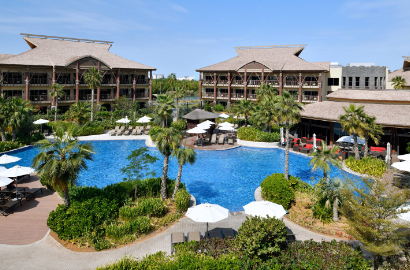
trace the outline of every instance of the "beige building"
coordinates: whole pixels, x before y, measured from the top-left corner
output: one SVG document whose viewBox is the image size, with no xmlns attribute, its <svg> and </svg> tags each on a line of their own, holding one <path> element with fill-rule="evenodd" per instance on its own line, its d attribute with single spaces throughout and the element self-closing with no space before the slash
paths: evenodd
<svg viewBox="0 0 410 270">
<path fill-rule="evenodd" d="M 404 59 L 403 66 L 402 68 L 389 73 L 388 76 L 388 83 L 387 81 L 388 88 L 392 89 L 393 88 L 392 81 L 394 77 L 400 76 L 404 78 L 406 82 L 406 87 L 405 85 L 404 89 L 410 89 L 410 56 L 403 56 Z"/>
<path fill-rule="evenodd" d="M 63 107 L 78 101 L 91 101 L 91 91 L 84 82 L 84 75 L 90 67 L 94 67 L 102 71 L 103 79 L 101 87 L 95 90 L 95 101 L 103 106 L 110 108 L 110 104 L 120 97 L 125 96 L 130 99 L 138 101 L 143 106 L 152 99 L 152 71 L 157 69 L 121 57 L 108 51 L 114 42 L 72 38 L 25 34 L 21 34 L 30 47 L 28 51 L 16 55 L 8 54 L 0 54 L 0 93 L 6 97 L 20 97 L 24 100 L 29 100 L 34 104 L 43 107 L 54 105 L 54 101 L 50 97 L 51 86 L 55 83 L 63 84 L 66 94 L 58 102 Z"/>
</svg>

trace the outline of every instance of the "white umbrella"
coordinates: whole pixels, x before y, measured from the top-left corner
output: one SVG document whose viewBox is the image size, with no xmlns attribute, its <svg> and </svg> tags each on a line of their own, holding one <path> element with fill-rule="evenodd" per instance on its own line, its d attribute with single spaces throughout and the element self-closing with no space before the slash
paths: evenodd
<svg viewBox="0 0 410 270">
<path fill-rule="evenodd" d="M 401 219 L 408 221 L 410 221 L 410 211 L 407 211 L 409 212 L 399 214 L 398 217 Z M 405 207 L 400 207 L 399 210 L 410 210 L 410 206 L 403 206 Z"/>
<path fill-rule="evenodd" d="M 141 117 L 145 119 L 151 120 L 153 118 L 146 116 Z"/>
<path fill-rule="evenodd" d="M 245 213 L 252 216 L 258 216 L 263 218 L 268 216 L 270 217 L 274 217 L 278 219 L 282 217 L 286 214 L 286 212 L 282 205 L 277 204 L 267 201 L 254 201 L 244 206 Z"/>
<path fill-rule="evenodd" d="M 201 123 L 196 126 L 199 128 L 204 129 L 208 129 L 212 126 L 209 124 L 205 123 Z"/>
<path fill-rule="evenodd" d="M 6 186 L 13 182 L 14 180 L 11 179 L 6 177 L 0 177 L 0 186 Z"/>
<path fill-rule="evenodd" d="M 138 123 L 147 123 L 151 121 L 152 120 L 150 120 L 146 118 L 143 117 L 137 120 Z"/>
<path fill-rule="evenodd" d="M 189 130 L 185 131 L 188 133 L 193 134 L 202 134 L 207 132 L 203 129 L 198 127 L 194 127 L 196 128 L 193 128 Z"/>
<path fill-rule="evenodd" d="M 226 131 L 232 131 L 235 129 L 233 127 L 227 126 L 223 126 L 219 128 L 219 130 Z"/>
<path fill-rule="evenodd" d="M 225 126 L 233 127 L 235 125 L 228 122 L 224 122 L 219 124 L 220 127 Z"/>
<path fill-rule="evenodd" d="M 15 178 L 21 176 L 28 175 L 33 172 L 34 172 L 34 169 L 29 167 L 22 167 L 17 165 L 13 167 L 2 172 L 1 175 L 3 177 L 10 177 Z M 16 199 L 17 197 L 17 179 L 16 181 Z"/>
<path fill-rule="evenodd" d="M 1 175 L 1 172 L 6 171 L 4 170 L 8 170 L 4 167 L 0 166 L 0 173 Z"/>
<path fill-rule="evenodd" d="M 408 161 L 410 161 L 410 154 L 406 154 L 404 155 L 400 155 L 397 157 L 401 160 Z"/>
<path fill-rule="evenodd" d="M 316 146 L 317 148 L 316 141 L 316 135 L 314 132 L 313 137 L 313 151 L 316 152 Z"/>
<path fill-rule="evenodd" d="M 393 167 L 399 170 L 404 171 L 410 172 L 410 162 L 408 161 L 404 161 L 406 162 L 396 162 L 392 164 L 392 168 Z"/>
<path fill-rule="evenodd" d="M 49 123 L 49 120 L 41 119 L 39 119 L 35 121 L 32 123 L 37 125 L 38 124 L 42 124 Z"/>
<path fill-rule="evenodd" d="M 229 211 L 229 210 L 218 205 L 214 204 L 204 203 L 206 204 L 202 204 L 189 208 L 186 214 L 187 218 L 188 217 L 196 222 L 206 222 L 207 224 L 207 230 L 205 231 L 208 231 L 208 223 L 212 223 L 217 222 L 224 219 L 228 217 Z"/>
<path fill-rule="evenodd" d="M 215 124 L 215 123 L 209 120 L 206 120 L 206 121 L 199 123 L 202 124 L 206 124 L 204 123 L 212 125 Z"/>
<path fill-rule="evenodd" d="M 130 121 L 127 116 L 126 117 L 116 121 L 118 123 L 123 123 L 128 124 Z"/>
<path fill-rule="evenodd" d="M 219 117 L 224 118 L 229 118 L 230 116 L 224 113 L 223 113 L 219 115 L 221 116 Z"/>
<path fill-rule="evenodd" d="M 351 136 L 343 136 L 338 139 L 337 142 L 343 142 L 353 144 L 354 142 L 354 140 L 353 135 L 349 135 Z M 365 143 L 365 139 L 363 138 L 358 137 L 357 139 L 358 143 L 359 144 L 364 145 Z"/>
<path fill-rule="evenodd" d="M 284 136 L 283 127 L 281 127 L 280 130 L 280 140 L 282 146 L 284 142 Z"/>
<path fill-rule="evenodd" d="M 1 156 L 0 157 L 0 164 L 6 164 L 16 162 L 20 160 L 21 160 L 21 158 L 12 156 L 5 154 Z"/>
</svg>

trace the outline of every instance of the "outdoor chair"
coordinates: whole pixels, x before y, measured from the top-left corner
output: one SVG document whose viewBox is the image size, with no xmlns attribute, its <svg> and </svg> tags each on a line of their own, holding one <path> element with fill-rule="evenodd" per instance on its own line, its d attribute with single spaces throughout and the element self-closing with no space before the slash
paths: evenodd
<svg viewBox="0 0 410 270">
<path fill-rule="evenodd" d="M 129 126 L 128 129 L 129 130 L 133 130 L 133 126 Z"/>
<path fill-rule="evenodd" d="M 144 135 L 149 135 L 149 129 L 144 129 Z"/>
<path fill-rule="evenodd" d="M 219 134 L 218 143 L 219 144 L 224 144 L 225 136 L 226 135 L 222 134 L 220 136 Z"/>
<path fill-rule="evenodd" d="M 293 147 L 293 151 L 298 152 L 300 152 L 300 148 L 298 144 L 295 144 Z"/>
<path fill-rule="evenodd" d="M 171 254 L 175 253 L 174 252 L 174 245 L 176 244 L 185 242 L 185 238 L 184 233 L 180 232 L 176 232 L 171 234 Z"/>
<path fill-rule="evenodd" d="M 235 231 L 232 229 L 226 229 L 222 230 L 222 233 L 225 239 L 228 238 L 232 238 L 232 240 L 235 236 Z"/>
<path fill-rule="evenodd" d="M 33 189 L 21 192 L 24 196 L 27 201 L 31 200 L 31 198 L 33 198 L 36 194 L 36 193 L 40 192 L 43 193 L 43 192 L 42 188 L 35 188 L 37 189 Z"/>
<path fill-rule="evenodd" d="M 142 133 L 143 129 L 137 129 L 136 131 L 136 135 L 142 135 Z"/>
<path fill-rule="evenodd" d="M 116 135 L 116 131 L 114 130 L 110 130 L 108 133 L 109 136 L 115 136 Z"/>
<path fill-rule="evenodd" d="M 196 231 L 197 232 L 188 232 L 187 237 L 187 242 L 195 241 L 198 242 L 201 240 L 201 236 L 200 232 Z"/>
<path fill-rule="evenodd" d="M 123 135 L 125 136 L 129 136 L 131 131 L 131 130 L 128 129 L 124 131 Z"/>
<path fill-rule="evenodd" d="M 216 134 L 213 134 L 211 140 L 211 144 L 216 144 L 217 142 L 217 138 Z"/>
<path fill-rule="evenodd" d="M 46 136 L 48 136 L 49 132 L 47 128 L 46 130 L 43 131 L 43 135 Z"/>
<path fill-rule="evenodd" d="M 113 130 L 117 131 L 121 128 L 119 126 L 115 126 L 115 129 Z"/>
<path fill-rule="evenodd" d="M 305 154 L 309 154 L 312 150 L 312 148 L 306 148 L 304 146 L 301 150 L 300 148 L 300 152 Z"/>
<path fill-rule="evenodd" d="M 212 231 L 208 232 L 208 234 L 207 238 L 210 239 L 216 238 L 223 239 L 223 237 L 221 231 L 217 230 L 219 231 Z"/>
<path fill-rule="evenodd" d="M 371 151 L 370 153 L 372 157 L 377 158 L 381 157 L 382 153 L 378 151 Z"/>
<path fill-rule="evenodd" d="M 151 126 L 149 125 L 145 128 L 148 130 L 150 130 Z"/>
<path fill-rule="evenodd" d="M 339 159 L 344 160 L 346 159 L 346 152 L 342 151 L 338 152 L 340 153 L 337 153 L 337 157 L 339 157 Z"/>
<path fill-rule="evenodd" d="M 234 143 L 233 137 L 232 134 L 229 134 L 228 137 L 228 144 L 233 145 Z"/>
<path fill-rule="evenodd" d="M 20 204 L 22 206 L 21 200 L 13 200 L 15 201 L 10 201 L 4 205 L 0 205 L 0 214 L 2 214 L 4 216 L 8 216 L 10 214 L 12 209 L 15 205 Z"/>
<path fill-rule="evenodd" d="M 307 144 L 305 143 L 307 143 L 307 139 L 305 138 L 301 138 L 301 143 Z"/>
<path fill-rule="evenodd" d="M 137 133 L 138 129 L 136 128 L 132 130 L 131 135 L 137 135 Z"/>
</svg>

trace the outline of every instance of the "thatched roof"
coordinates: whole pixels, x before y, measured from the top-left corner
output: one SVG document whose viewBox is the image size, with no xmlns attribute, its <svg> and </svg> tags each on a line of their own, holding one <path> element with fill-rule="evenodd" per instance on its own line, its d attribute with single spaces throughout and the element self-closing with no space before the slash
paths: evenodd
<svg viewBox="0 0 410 270">
<path fill-rule="evenodd" d="M 406 86 L 410 86 L 410 70 L 408 69 L 406 69 L 406 70 L 402 68 L 394 71 L 390 73 L 389 73 L 388 77 L 388 81 L 391 82 L 392 82 L 393 78 L 399 76 L 403 77 L 406 81 Z"/>
<path fill-rule="evenodd" d="M 31 49 L 20 54 L 5 58 L 0 58 L 0 65 L 18 65 L 41 66 L 56 66 L 65 67 L 80 59 L 90 57 L 100 61 L 112 69 L 116 68 L 123 69 L 157 70 L 155 68 L 144 65 L 121 57 L 108 51 L 112 45 L 108 44 L 93 43 L 39 38 L 24 37 L 25 41 L 30 45 Z"/>
<path fill-rule="evenodd" d="M 246 64 L 256 62 L 264 65 L 269 69 L 273 71 L 329 71 L 330 66 L 330 62 L 308 62 L 298 56 L 305 47 L 296 47 L 280 48 L 274 47 L 276 48 L 262 48 L 240 49 L 236 49 L 238 56 L 222 62 L 202 68 L 195 70 L 199 72 L 214 71 L 236 71 L 242 68 Z"/>
<path fill-rule="evenodd" d="M 204 110 L 198 109 L 195 110 L 183 116 L 184 119 L 195 120 L 210 119 L 214 119 L 219 118 L 219 114 L 209 112 Z"/>
<path fill-rule="evenodd" d="M 349 90 L 341 89 L 336 91 L 335 91 L 326 96 L 329 100 L 350 101 L 359 101 L 364 102 L 369 101 L 383 103 L 393 103 L 391 102 L 400 103 L 410 103 L 410 91 L 406 90 L 363 90 L 359 89 L 355 90 Z"/>
<path fill-rule="evenodd" d="M 364 106 L 364 110 L 368 115 L 376 117 L 376 123 L 384 126 L 393 127 L 410 128 L 410 105 L 379 104 L 371 103 L 353 103 L 357 106 Z M 345 113 L 343 107 L 349 106 L 350 102 L 322 101 L 324 102 L 314 103 L 306 105 L 301 113 L 302 118 L 312 119 L 333 122 L 338 122 L 339 116 Z"/>
<path fill-rule="evenodd" d="M 13 54 L 0 54 L 0 61 L 11 57 L 16 56 Z"/>
</svg>

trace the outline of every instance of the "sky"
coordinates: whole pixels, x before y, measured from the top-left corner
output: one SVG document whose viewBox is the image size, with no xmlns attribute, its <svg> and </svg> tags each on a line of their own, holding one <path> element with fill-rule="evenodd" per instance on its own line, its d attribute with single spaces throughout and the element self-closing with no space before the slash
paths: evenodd
<svg viewBox="0 0 410 270">
<path fill-rule="evenodd" d="M 197 79 L 199 75 L 195 70 L 237 56 L 233 47 L 240 46 L 277 45 L 290 44 L 308 44 L 300 56 L 307 61 L 322 61 L 337 62 L 341 64 L 370 62 L 382 66 L 386 66 L 392 71 L 401 68 L 403 63 L 403 56 L 410 55 L 410 21 L 407 14 L 410 7 L 410 0 L 338 1 L 297 1 L 275 1 L 271 0 L 235 1 L 208 0 L 204 1 L 122 0 L 111 1 L 95 0 L 71 1 L 41 0 L 28 0 L 12 1 L 0 0 L 0 53 L 18 54 L 30 49 L 19 33 L 25 33 L 113 41 L 110 51 L 125 58 L 157 68 L 154 74 L 165 74 L 176 73 L 177 77 L 193 76 Z"/>
</svg>

